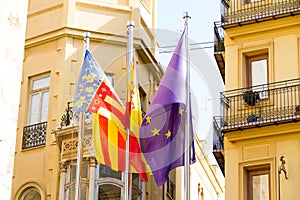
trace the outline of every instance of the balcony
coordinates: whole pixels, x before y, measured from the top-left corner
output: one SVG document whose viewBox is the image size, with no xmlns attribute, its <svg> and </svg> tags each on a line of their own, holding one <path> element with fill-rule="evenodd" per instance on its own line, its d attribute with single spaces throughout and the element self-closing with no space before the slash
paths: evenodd
<svg viewBox="0 0 300 200">
<path fill-rule="evenodd" d="M 225 175 L 224 171 L 225 167 L 224 150 L 223 143 L 224 143 L 223 139 L 224 140 L 223 134 L 220 127 L 219 126 L 220 123 L 216 122 L 218 121 L 214 121 L 213 124 L 214 125 L 213 132 L 213 153 L 216 159 L 223 174 L 224 175 Z M 216 119 L 215 117 L 214 120 Z"/>
<path fill-rule="evenodd" d="M 224 83 L 225 81 L 225 55 L 224 36 L 224 31 L 222 27 L 221 26 L 221 22 L 214 22 L 214 56 L 219 69 L 221 75 L 223 80 Z"/>
<path fill-rule="evenodd" d="M 46 136 L 47 122 L 43 122 L 41 123 L 35 124 L 23 127 L 23 133 L 22 150 L 40 146 L 45 145 L 46 141 Z"/>
<path fill-rule="evenodd" d="M 216 122 L 223 133 L 231 131 L 249 128 L 266 126 L 276 124 L 300 121 L 300 79 L 294 79 L 285 81 L 262 85 L 255 86 L 250 88 L 245 88 L 227 91 L 221 93 L 221 107 L 223 116 L 219 117 L 215 117 Z"/>
<path fill-rule="evenodd" d="M 221 17 L 222 25 L 224 29 L 243 25 L 276 19 L 300 14 L 300 0 L 221 0 Z"/>
<path fill-rule="evenodd" d="M 221 108 L 222 116 L 214 117 L 213 153 L 221 169 L 224 174 L 224 152 L 223 145 L 224 133 L 246 129 L 256 128 L 287 123 L 291 123 L 300 122 L 300 79 L 293 79 L 290 80 L 255 86 L 250 88 L 244 88 L 222 92 L 220 101 L 221 103 Z"/>
</svg>

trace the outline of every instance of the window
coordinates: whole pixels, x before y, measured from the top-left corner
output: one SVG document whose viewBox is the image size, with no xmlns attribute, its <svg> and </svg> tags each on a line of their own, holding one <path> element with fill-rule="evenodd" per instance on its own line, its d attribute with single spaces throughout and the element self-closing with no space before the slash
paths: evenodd
<svg viewBox="0 0 300 200">
<path fill-rule="evenodd" d="M 268 83 L 268 54 L 263 54 L 265 55 L 262 55 L 247 57 L 247 64 L 246 68 L 247 74 L 247 86 L 250 87 L 257 85 L 266 84 Z"/>
<path fill-rule="evenodd" d="M 77 164 L 74 162 L 73 162 L 69 164 L 67 171 L 66 181 L 65 188 L 65 199 L 68 200 L 73 200 L 75 199 L 76 185 L 76 178 Z M 88 163 L 87 161 L 83 161 L 82 164 L 82 177 L 81 184 L 80 199 L 85 200 L 87 200 L 88 190 Z"/>
<path fill-rule="evenodd" d="M 147 107 L 147 97 L 146 93 L 142 87 L 140 85 L 139 90 L 140 100 L 141 108 L 142 116 L 143 118 L 146 113 Z"/>
<path fill-rule="evenodd" d="M 22 200 L 41 200 L 41 196 L 38 190 L 39 189 L 37 189 L 34 187 L 30 187 L 28 188 L 24 191 L 19 199 Z"/>
<path fill-rule="evenodd" d="M 23 128 L 23 132 L 22 149 L 27 149 L 31 148 L 45 145 L 46 141 L 47 120 L 48 116 L 48 105 L 49 97 L 50 77 L 48 76 L 44 77 L 41 77 L 31 80 L 30 97 L 29 124 Z"/>
<path fill-rule="evenodd" d="M 48 113 L 49 92 L 50 82 L 50 77 L 48 76 L 44 77 L 33 80 L 31 84 L 30 97 L 30 105 L 29 120 L 29 124 L 34 124 L 47 121 Z"/>
<path fill-rule="evenodd" d="M 271 199 L 270 194 L 270 169 L 269 165 L 263 165 L 265 166 L 247 168 L 246 170 L 247 186 L 247 199 L 250 200 L 256 199 L 257 200 L 267 200 Z"/>
<path fill-rule="evenodd" d="M 99 178 L 103 178 L 110 177 L 116 179 L 121 180 L 121 176 L 122 174 L 121 172 L 117 172 L 111 169 L 111 168 L 101 164 L 99 166 Z"/>
<path fill-rule="evenodd" d="M 97 185 L 95 189 L 96 198 L 94 199 L 123 199 L 123 195 L 125 195 L 121 192 L 124 190 L 124 176 L 125 174 L 121 172 L 117 172 L 111 169 L 111 168 L 101 164 L 97 164 L 96 181 L 96 185 Z M 142 183 L 140 177 L 136 174 L 132 173 L 132 191 L 131 196 L 132 194 L 132 200 L 141 200 L 142 189 Z"/>
<path fill-rule="evenodd" d="M 111 85 L 114 87 L 115 83 L 115 75 L 110 73 L 106 73 L 107 78 Z"/>
<path fill-rule="evenodd" d="M 167 182 L 167 194 L 171 199 L 175 199 L 175 183 L 173 182 L 175 182 L 174 178 L 175 180 L 174 176 L 175 177 L 174 171 L 171 171 L 168 177 Z"/>
<path fill-rule="evenodd" d="M 250 56 L 246 57 L 246 81 L 247 87 L 252 87 L 252 90 L 258 92 L 260 99 L 265 99 L 269 97 L 268 91 L 268 87 L 267 85 L 269 81 L 268 80 L 268 72 L 269 74 L 268 67 L 268 54 L 259 54 L 261 55 Z"/>
<path fill-rule="evenodd" d="M 98 186 L 98 198 L 97 198 L 98 200 L 107 199 L 107 200 L 110 199 L 114 200 L 121 199 L 121 188 L 117 186 L 110 184 L 106 184 Z"/>
<path fill-rule="evenodd" d="M 132 200 L 141 200 L 142 186 L 142 182 L 138 174 L 134 173 L 132 173 Z"/>
</svg>

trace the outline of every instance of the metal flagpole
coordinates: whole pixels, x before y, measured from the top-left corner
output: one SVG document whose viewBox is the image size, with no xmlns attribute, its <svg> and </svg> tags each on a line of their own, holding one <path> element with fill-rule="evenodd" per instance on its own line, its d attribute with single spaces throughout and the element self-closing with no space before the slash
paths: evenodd
<svg viewBox="0 0 300 200">
<path fill-rule="evenodd" d="M 133 34 L 134 22 L 133 20 L 129 20 L 127 24 L 128 31 L 128 35 L 127 54 L 127 103 L 128 101 L 128 86 L 130 79 L 130 70 L 132 62 L 133 54 Z M 126 156 L 125 175 L 125 196 L 124 200 L 129 200 L 131 188 L 131 179 L 130 181 L 131 176 L 129 163 L 130 161 L 129 160 L 130 152 L 129 154 L 130 148 L 130 131 L 127 127 L 126 151 Z"/>
<path fill-rule="evenodd" d="M 188 42 L 189 34 L 188 30 L 189 32 L 188 26 L 190 17 L 188 13 L 189 12 L 184 12 L 185 28 L 185 39 L 186 57 L 187 77 L 187 94 L 186 111 L 187 109 L 186 115 L 186 119 L 185 130 L 186 128 L 185 135 L 185 155 L 184 160 L 185 164 L 184 171 L 184 195 L 185 195 L 184 199 L 186 200 L 190 200 L 190 111 L 190 68 L 189 47 L 189 40 Z"/>
<path fill-rule="evenodd" d="M 76 177 L 75 200 L 80 200 L 81 181 L 82 175 L 82 164 L 83 150 L 83 146 L 84 128 L 84 112 L 81 112 L 79 115 L 79 120 L 78 137 L 77 156 L 77 160 Z M 84 37 L 85 45 L 85 49 L 89 49 L 89 40 L 90 34 L 89 32 L 85 32 Z"/>
</svg>

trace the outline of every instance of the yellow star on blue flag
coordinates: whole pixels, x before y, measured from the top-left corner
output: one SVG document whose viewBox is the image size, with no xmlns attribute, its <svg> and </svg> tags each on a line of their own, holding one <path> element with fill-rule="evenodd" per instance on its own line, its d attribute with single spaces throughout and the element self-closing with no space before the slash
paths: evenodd
<svg viewBox="0 0 300 200">
<path fill-rule="evenodd" d="M 93 97 L 102 80 L 104 76 L 104 72 L 100 69 L 100 67 L 96 61 L 88 50 L 86 50 L 86 51 L 81 69 L 77 84 L 75 97 L 74 100 L 74 114 L 76 114 L 82 112 L 86 112 L 87 109 L 90 104 Z"/>
</svg>

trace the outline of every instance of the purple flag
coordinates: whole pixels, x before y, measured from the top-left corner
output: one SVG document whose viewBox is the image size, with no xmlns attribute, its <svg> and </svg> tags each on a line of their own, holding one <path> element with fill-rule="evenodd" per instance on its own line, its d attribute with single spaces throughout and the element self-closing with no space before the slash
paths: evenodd
<svg viewBox="0 0 300 200">
<path fill-rule="evenodd" d="M 143 120 L 140 131 L 140 142 L 142 151 L 155 179 L 158 186 L 163 185 L 167 180 L 169 172 L 173 169 L 180 166 L 184 166 L 184 157 L 185 147 L 184 143 L 185 133 L 185 124 L 187 93 L 187 70 L 186 61 L 183 57 L 183 43 L 185 35 L 185 32 L 183 32 L 168 66 L 166 72 L 163 77 L 146 115 Z M 195 161 L 192 125 L 190 123 L 191 129 L 191 161 Z"/>
</svg>

